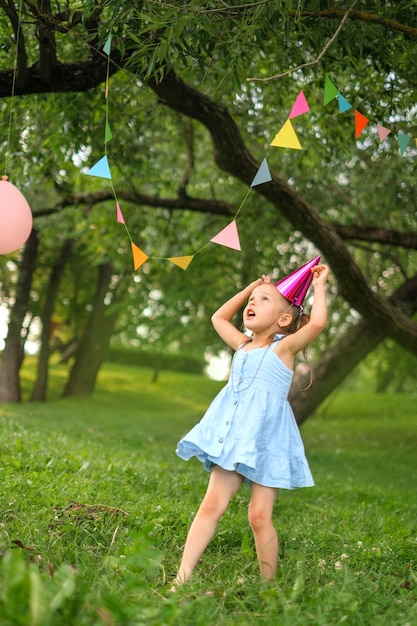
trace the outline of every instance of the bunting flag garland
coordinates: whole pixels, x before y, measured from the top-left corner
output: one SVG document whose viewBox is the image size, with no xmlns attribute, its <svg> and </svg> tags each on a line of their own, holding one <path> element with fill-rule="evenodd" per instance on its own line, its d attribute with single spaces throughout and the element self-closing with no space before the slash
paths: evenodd
<svg viewBox="0 0 417 626">
<path fill-rule="evenodd" d="M 250 186 L 253 187 L 271 181 L 272 179 L 267 161 L 266 157 L 262 162 Z"/>
<path fill-rule="evenodd" d="M 111 33 L 110 33 L 105 44 L 103 48 L 103 53 L 104 51 L 107 56 L 110 56 L 111 49 L 111 45 L 112 37 Z"/>
<path fill-rule="evenodd" d="M 339 92 L 337 88 L 327 75 L 325 79 L 324 93 L 324 97 L 323 102 L 324 106 L 326 105 L 334 99 L 339 95 Z"/>
<path fill-rule="evenodd" d="M 111 184 L 116 204 L 116 221 L 123 225 L 130 240 L 134 271 L 138 270 L 148 259 L 153 258 L 166 260 L 184 270 L 188 269 L 195 256 L 207 247 L 211 242 L 238 251 L 242 251 L 237 226 L 237 218 L 252 188 L 273 181 L 267 159 L 270 148 L 267 155 L 262 161 L 243 200 L 232 221 L 205 244 L 193 254 L 167 257 L 150 257 L 138 246 L 134 243 L 128 229 L 114 189 L 113 184 Z M 291 109 L 289 116 L 271 142 L 270 147 L 303 150 L 291 120 L 310 111 L 309 105 L 302 89 L 298 95 Z M 107 154 L 107 144 L 112 140 L 112 133 L 109 121 L 108 109 L 109 67 L 111 48 L 111 36 L 110 34 L 102 50 L 108 57 L 105 92 L 106 100 L 106 110 L 104 148 L 105 155 L 87 171 L 86 175 L 112 180 Z M 325 76 L 323 107 L 337 98 L 339 113 L 343 113 L 352 109 L 352 105 L 340 92 L 330 78 Z M 355 109 L 354 113 L 355 139 L 358 139 L 370 121 L 367 117 Z M 412 139 L 410 135 L 400 132 L 396 135 L 399 146 L 400 155 L 403 156 Z M 381 124 L 377 124 L 377 131 L 380 142 L 384 141 L 392 131 Z M 417 137 L 414 144 L 417 150 Z"/>
<path fill-rule="evenodd" d="M 339 93 L 338 96 L 339 108 L 339 112 L 342 113 L 352 108 L 352 106 L 348 101 L 343 95 Z"/>
<path fill-rule="evenodd" d="M 279 147 L 297 149 L 301 150 L 302 148 L 295 131 L 291 122 L 288 118 L 282 127 L 273 140 L 270 145 L 274 147 Z"/>
<path fill-rule="evenodd" d="M 306 113 L 310 111 L 310 108 L 304 95 L 303 91 L 300 91 L 294 104 L 289 116 L 289 119 L 292 119 Z"/>
<path fill-rule="evenodd" d="M 109 124 L 107 120 L 106 119 L 105 130 L 105 144 L 107 144 L 112 138 L 112 132 Z"/>
<path fill-rule="evenodd" d="M 132 242 L 131 241 L 131 246 L 134 264 L 134 267 L 135 271 L 144 264 L 149 257 L 149 256 L 144 253 L 141 249 Z"/>
<path fill-rule="evenodd" d="M 116 202 L 116 214 L 117 222 L 122 223 L 120 224 L 125 224 L 125 221 L 121 210 L 118 202 Z"/>
<path fill-rule="evenodd" d="M 402 157 L 405 151 L 412 138 L 411 136 L 404 134 L 400 132 L 399 134 L 398 132 L 398 139 L 400 151 L 400 154 Z"/>
<path fill-rule="evenodd" d="M 355 137 L 357 140 L 369 122 L 369 119 L 359 112 L 360 111 L 355 110 Z"/>
<path fill-rule="evenodd" d="M 228 247 L 236 250 L 241 251 L 240 241 L 237 229 L 236 221 L 234 220 L 228 225 L 214 237 L 210 241 L 214 243 Z"/>
<path fill-rule="evenodd" d="M 186 256 L 174 257 L 169 257 L 168 260 L 169 261 L 184 270 L 186 270 L 192 261 L 194 257 L 194 255 L 190 255 Z"/>
<path fill-rule="evenodd" d="M 377 130 L 379 138 L 381 142 L 391 133 L 391 130 L 390 130 L 379 124 L 377 126 Z"/>
<path fill-rule="evenodd" d="M 91 168 L 87 171 L 87 175 L 94 176 L 102 178 L 111 179 L 111 175 L 107 156 L 105 155 Z"/>
</svg>

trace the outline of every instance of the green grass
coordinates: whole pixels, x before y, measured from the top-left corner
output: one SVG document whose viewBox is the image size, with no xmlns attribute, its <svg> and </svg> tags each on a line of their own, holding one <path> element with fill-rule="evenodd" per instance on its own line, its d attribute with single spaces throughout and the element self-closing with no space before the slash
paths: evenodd
<svg viewBox="0 0 417 626">
<path fill-rule="evenodd" d="M 0 549 L 3 556 L 0 565 L 0 625 L 65 626 L 94 626 L 262 624 L 297 626 L 338 624 L 404 626 L 417 624 L 417 506 L 415 480 L 417 432 L 416 399 L 408 396 L 337 393 L 301 429 L 317 487 L 279 494 L 274 517 L 280 537 L 280 560 L 276 582 L 266 586 L 259 581 L 256 558 L 246 516 L 249 488 L 239 490 L 196 572 L 194 579 L 176 594 L 167 593 L 168 584 L 175 573 L 186 532 L 206 487 L 207 475 L 197 462 L 184 463 L 175 456 L 175 442 L 199 417 L 222 384 L 191 375 L 163 371 L 157 384 L 151 385 L 151 370 L 107 364 L 101 373 L 97 389 L 91 399 L 58 399 L 65 371 L 54 367 L 50 402 L 0 405 L 1 452 Z M 24 374 L 24 394 L 28 394 L 34 372 L 29 367 Z"/>
</svg>

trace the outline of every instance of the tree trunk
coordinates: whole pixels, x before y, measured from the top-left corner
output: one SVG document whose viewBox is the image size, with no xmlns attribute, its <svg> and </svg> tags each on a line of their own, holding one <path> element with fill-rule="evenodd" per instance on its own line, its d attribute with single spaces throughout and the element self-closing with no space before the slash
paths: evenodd
<svg viewBox="0 0 417 626">
<path fill-rule="evenodd" d="M 7 335 L 0 365 L 0 402 L 20 402 L 21 398 L 20 380 L 19 373 L 24 357 L 24 340 L 22 336 L 22 329 L 25 316 L 28 310 L 32 280 L 35 269 L 39 242 L 36 231 L 33 230 L 25 246 L 19 270 L 19 275 L 16 287 L 15 301 L 10 313 L 10 318 Z"/>
<path fill-rule="evenodd" d="M 345 378 L 385 337 L 383 331 L 379 330 L 368 320 L 363 320 L 354 327 L 350 328 L 344 336 L 330 349 L 323 356 L 313 370 L 313 384 L 309 389 L 304 391 L 310 384 L 310 373 L 299 376 L 290 391 L 289 399 L 291 404 L 298 424 L 304 422 L 322 402 Z M 407 314 L 411 315 L 417 311 L 417 275 L 400 287 L 389 299 L 390 303 L 402 308 Z"/>
<path fill-rule="evenodd" d="M 124 296 L 125 276 L 120 279 L 116 288 L 112 291 L 110 284 L 114 274 L 112 263 L 108 262 L 99 266 L 96 290 L 92 304 L 92 310 L 85 330 L 78 346 L 74 363 L 71 369 L 68 381 L 63 393 L 63 397 L 75 397 L 88 396 L 93 392 L 98 372 L 106 354 L 107 348 L 117 320 L 119 310 L 116 306 L 112 312 L 106 301 L 109 293 L 113 293 L 112 305 L 121 301 Z"/>
<path fill-rule="evenodd" d="M 59 286 L 65 266 L 70 256 L 72 245 L 72 240 L 67 240 L 62 246 L 58 256 L 50 274 L 49 282 L 45 296 L 45 300 L 42 315 L 41 347 L 38 360 L 37 376 L 30 400 L 33 401 L 45 401 L 48 381 L 48 366 L 50 350 L 51 322 Z"/>
<path fill-rule="evenodd" d="M 392 375 L 390 369 L 388 369 L 388 371 L 383 375 L 379 381 L 375 391 L 377 392 L 375 393 L 382 393 L 386 392 L 389 386 L 389 385 L 392 381 Z"/>
</svg>

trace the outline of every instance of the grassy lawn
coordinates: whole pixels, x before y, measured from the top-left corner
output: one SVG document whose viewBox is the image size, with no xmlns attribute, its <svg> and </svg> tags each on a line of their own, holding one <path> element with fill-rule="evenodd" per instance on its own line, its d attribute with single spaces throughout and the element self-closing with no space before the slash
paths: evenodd
<svg viewBox="0 0 417 626">
<path fill-rule="evenodd" d="M 196 376 L 162 371 L 158 383 L 151 384 L 151 370 L 109 364 L 101 372 L 97 389 L 91 399 L 58 399 L 65 372 L 57 367 L 53 371 L 51 400 L 47 403 L 0 404 L 2 496 L 0 502 L 0 625 L 91 626 L 262 624 L 297 626 L 335 624 L 405 626 L 417 625 L 417 503 L 415 481 L 417 436 L 417 396 L 337 393 L 301 429 L 316 484 L 315 488 L 280 493 L 274 517 L 280 538 L 280 564 L 275 584 L 260 584 L 252 538 L 246 517 L 249 489 L 244 486 L 234 499 L 191 582 L 175 594 L 167 593 L 168 584 L 176 571 L 185 535 L 205 488 L 208 476 L 196 461 L 185 463 L 175 456 L 176 441 L 199 417 L 222 384 Z M 25 393 L 30 389 L 32 372 L 28 367 L 24 382 Z"/>
</svg>

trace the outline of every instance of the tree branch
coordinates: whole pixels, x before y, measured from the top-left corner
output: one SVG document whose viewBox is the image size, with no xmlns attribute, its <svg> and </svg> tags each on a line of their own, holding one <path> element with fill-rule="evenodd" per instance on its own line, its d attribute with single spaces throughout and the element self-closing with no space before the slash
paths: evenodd
<svg viewBox="0 0 417 626">
<path fill-rule="evenodd" d="M 351 20 L 355 20 L 379 25 L 393 31 L 400 32 L 412 39 L 417 39 L 417 27 L 403 24 L 393 19 L 373 14 L 367 13 L 363 11 L 352 11 L 349 16 Z M 293 17 L 297 16 L 297 18 L 302 17 L 322 18 L 335 19 L 340 19 L 346 13 L 342 10 L 333 8 L 328 10 L 318 11 L 302 11 L 292 14 Z"/>
<path fill-rule="evenodd" d="M 263 196 L 293 225 L 294 229 L 299 230 L 320 249 L 330 264 L 338 280 L 341 292 L 353 308 L 359 311 L 363 316 L 409 351 L 417 354 L 417 324 L 398 309 L 375 293 L 368 284 L 360 269 L 341 238 L 330 224 L 326 223 L 316 211 L 281 178 L 271 172 L 272 182 L 254 188 L 256 192 Z M 211 135 L 214 147 L 214 154 L 217 165 L 249 186 L 259 168 L 260 164 L 248 151 L 237 126 L 228 111 L 203 94 L 186 84 L 172 71 L 158 82 L 154 79 L 149 80 L 149 85 L 161 101 L 172 109 L 198 120 L 207 128 Z"/>
<path fill-rule="evenodd" d="M 190 197 L 185 193 L 181 193 L 177 198 L 161 198 L 158 196 L 150 196 L 131 191 L 119 190 L 117 193 L 118 198 L 127 202 L 141 206 L 146 206 L 171 210 L 188 210 L 194 212 L 207 213 L 216 215 L 233 216 L 237 208 L 225 202 L 213 199 L 202 199 Z M 38 218 L 54 214 L 70 206 L 84 206 L 86 214 L 97 204 L 110 201 L 114 201 L 114 193 L 110 191 L 100 191 L 93 193 L 66 195 L 64 199 L 52 207 L 47 207 L 36 211 L 33 216 L 35 220 Z"/>
<path fill-rule="evenodd" d="M 206 214 L 230 216 L 234 216 L 236 212 L 236 206 L 220 200 L 192 197 L 184 193 L 182 185 L 176 198 L 162 198 L 158 196 L 151 196 L 134 191 L 119 190 L 117 194 L 120 199 L 135 205 L 166 209 L 171 211 L 184 210 Z M 343 240 L 357 240 L 417 250 L 417 234 L 398 231 L 375 227 L 363 227 L 355 225 L 343 225 L 335 223 L 330 225 Z M 86 214 L 97 204 L 114 200 L 114 194 L 110 190 L 67 195 L 54 206 L 37 210 L 34 214 L 34 219 L 54 214 L 70 206 L 84 206 Z M 58 185 L 58 191 L 62 191 Z"/>
<path fill-rule="evenodd" d="M 357 240 L 378 243 L 406 248 L 408 249 L 417 250 L 417 234 L 413 233 L 403 232 L 376 227 L 363 227 L 355 225 L 349 225 L 333 224 L 335 230 L 342 239 L 347 240 Z"/>
<path fill-rule="evenodd" d="M 326 44 L 319 54 L 317 58 L 313 61 L 301 64 L 295 68 L 291 69 L 279 74 L 264 78 L 247 78 L 247 81 L 267 82 L 271 80 L 282 78 L 296 71 L 319 64 L 328 51 L 331 46 L 337 38 L 351 14 L 358 0 L 354 0 L 349 9 L 345 12 L 340 11 L 343 17 L 338 27 L 333 35 Z"/>
<path fill-rule="evenodd" d="M 2 8 L 8 17 L 12 27 L 17 48 L 17 63 L 15 81 L 15 92 L 26 82 L 27 62 L 27 55 L 24 35 L 19 23 L 19 17 L 16 11 L 14 3 L 13 1 L 0 0 L 0 8 Z M 15 71 L 11 69 L 10 73 L 11 77 L 6 96 L 10 96 L 13 88 L 13 79 Z"/>
<path fill-rule="evenodd" d="M 37 34 L 39 42 L 39 61 L 38 65 L 40 77 L 43 83 L 49 81 L 54 67 L 57 63 L 56 45 L 55 41 L 54 30 L 43 21 L 37 21 Z M 51 13 L 51 6 L 49 0 L 40 0 L 39 5 L 39 9 L 40 13 L 50 15 Z"/>
<path fill-rule="evenodd" d="M 52 69 L 50 79 L 46 82 L 42 82 L 38 64 L 34 64 L 28 69 L 24 81 L 16 84 L 15 95 L 26 95 L 38 93 L 53 93 L 84 92 L 97 86 L 104 82 L 107 69 L 107 56 L 97 51 L 86 61 L 75 63 L 57 63 Z M 13 70 L 0 70 L 0 98 L 10 96 L 13 82 Z M 121 58 L 117 51 L 113 51 L 113 61 L 109 67 L 109 74 L 112 75 L 120 69 Z"/>
</svg>

